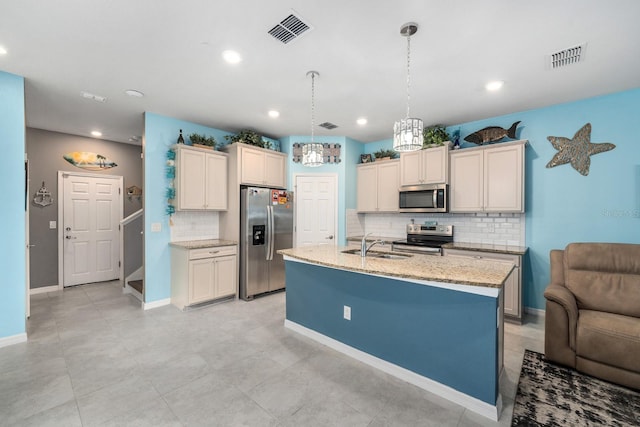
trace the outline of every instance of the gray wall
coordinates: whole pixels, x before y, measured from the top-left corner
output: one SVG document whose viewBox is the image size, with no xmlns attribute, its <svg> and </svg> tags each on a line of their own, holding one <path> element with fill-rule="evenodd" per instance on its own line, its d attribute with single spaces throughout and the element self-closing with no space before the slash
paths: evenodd
<svg viewBox="0 0 640 427">
<path fill-rule="evenodd" d="M 142 162 L 141 157 L 142 147 L 138 146 L 30 128 L 26 130 L 26 148 L 30 171 L 30 215 L 29 222 L 30 242 L 33 246 L 30 250 L 30 274 L 31 288 L 58 285 L 58 230 L 49 228 L 49 221 L 56 221 L 59 226 L 61 221 L 57 218 L 60 199 L 57 190 L 57 172 L 61 171 L 84 172 L 123 176 L 124 217 L 142 208 L 142 201 L 134 198 L 130 201 L 126 195 L 126 188 L 135 185 L 142 188 Z M 71 165 L 61 156 L 72 151 L 84 151 L 98 153 L 115 162 L 118 166 L 101 172 L 89 171 Z M 139 230 L 129 230 L 130 236 L 125 236 L 126 270 L 142 265 L 142 246 Z M 43 207 L 33 204 L 33 197 L 40 188 L 43 182 L 54 198 L 54 204 Z"/>
</svg>

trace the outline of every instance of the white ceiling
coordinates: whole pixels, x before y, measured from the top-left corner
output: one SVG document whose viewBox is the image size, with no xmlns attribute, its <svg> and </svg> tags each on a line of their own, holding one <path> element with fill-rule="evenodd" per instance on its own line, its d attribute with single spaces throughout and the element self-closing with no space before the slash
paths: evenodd
<svg viewBox="0 0 640 427">
<path fill-rule="evenodd" d="M 26 77 L 26 118 L 30 127 L 88 136 L 92 129 L 102 130 L 104 139 L 122 142 L 142 133 L 144 110 L 230 131 L 251 128 L 267 136 L 310 135 L 311 82 L 305 73 L 316 69 L 321 75 L 316 81 L 316 124 L 327 120 L 340 126 L 332 131 L 316 128 L 316 135 L 343 135 L 366 143 L 391 138 L 393 123 L 406 113 L 406 39 L 398 33 L 402 24 L 412 20 L 420 25 L 418 33 L 411 38 L 412 58 L 411 115 L 430 123 L 455 124 L 640 87 L 640 0 L 494 0 L 490 1 L 456 0 L 341 0 L 308 1 L 292 0 L 84 0 L 0 0 L 0 43 L 9 53 L 0 57 L 0 69 Z M 294 9 L 313 29 L 285 46 L 266 32 Z M 549 70 L 544 60 L 550 53 L 587 42 L 585 61 L 562 69 Z M 237 49 L 245 60 L 234 67 L 221 60 L 222 50 Z M 506 81 L 503 91 L 489 94 L 482 87 L 492 78 Z M 107 97 L 106 104 L 81 98 L 82 90 Z M 133 98 L 123 94 L 127 88 L 145 92 L 145 98 Z M 281 111 L 278 120 L 267 117 L 269 108 Z M 369 119 L 365 127 L 354 123 L 359 116 Z"/>
</svg>

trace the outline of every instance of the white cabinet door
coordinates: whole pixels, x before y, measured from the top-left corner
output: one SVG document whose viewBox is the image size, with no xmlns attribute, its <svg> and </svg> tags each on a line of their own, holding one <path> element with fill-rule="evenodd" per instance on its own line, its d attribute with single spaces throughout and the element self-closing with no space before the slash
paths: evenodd
<svg viewBox="0 0 640 427">
<path fill-rule="evenodd" d="M 435 184 L 448 183 L 448 170 L 449 158 L 448 156 L 449 150 L 448 146 L 444 146 L 427 149 L 422 151 L 422 159 L 423 181 L 424 184 Z"/>
<path fill-rule="evenodd" d="M 484 207 L 483 192 L 484 181 L 483 160 L 483 151 L 479 150 L 465 152 L 457 152 L 450 155 L 451 176 L 450 187 L 450 212 L 476 212 L 483 211 Z"/>
<path fill-rule="evenodd" d="M 265 184 L 269 186 L 286 188 L 285 165 L 285 157 L 280 154 L 272 153 L 265 153 Z"/>
<path fill-rule="evenodd" d="M 206 209 L 213 210 L 227 210 L 227 158 L 223 156 L 211 154 L 206 154 L 206 174 L 207 178 L 206 183 Z"/>
<path fill-rule="evenodd" d="M 414 151 L 412 152 L 400 153 L 400 172 L 401 174 L 400 185 L 404 186 L 411 185 L 418 185 L 423 183 L 422 168 L 423 168 L 422 163 L 423 151 Z"/>
<path fill-rule="evenodd" d="M 372 164 L 373 165 L 359 166 L 357 168 L 357 211 L 362 212 L 375 212 L 377 209 L 377 166 Z"/>
<path fill-rule="evenodd" d="M 207 301 L 215 298 L 214 277 L 214 266 L 213 259 L 209 258 L 205 258 L 205 259 L 189 261 L 189 292 L 188 303 L 189 305 Z"/>
<path fill-rule="evenodd" d="M 205 197 L 206 165 L 204 153 L 198 151 L 192 150 L 179 149 L 177 153 L 176 176 L 176 208 L 180 210 L 189 209 L 205 209 Z"/>
<path fill-rule="evenodd" d="M 264 152 L 243 147 L 241 148 L 241 183 L 247 184 L 265 185 L 265 156 Z"/>
<path fill-rule="evenodd" d="M 524 212 L 523 195 L 523 177 L 524 145 L 510 145 L 502 147 L 498 146 L 484 151 L 484 210 L 495 212 Z"/>
<path fill-rule="evenodd" d="M 385 162 L 381 162 L 377 167 L 377 210 L 380 212 L 397 212 L 399 208 L 399 190 L 398 192 L 399 183 L 400 165 L 398 161 L 389 161 Z"/>
<path fill-rule="evenodd" d="M 236 277 L 236 255 L 231 256 L 227 256 L 215 258 L 215 281 L 216 287 L 215 298 L 232 295 L 236 294 L 236 288 L 237 284 Z"/>
</svg>

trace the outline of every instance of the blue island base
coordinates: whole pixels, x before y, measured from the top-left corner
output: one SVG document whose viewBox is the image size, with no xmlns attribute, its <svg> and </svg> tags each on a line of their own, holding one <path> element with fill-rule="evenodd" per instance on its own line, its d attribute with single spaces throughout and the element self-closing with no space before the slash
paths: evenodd
<svg viewBox="0 0 640 427">
<path fill-rule="evenodd" d="M 501 332 L 500 292 L 494 297 L 434 286 L 429 284 L 330 268 L 289 259 L 286 262 L 286 315 L 285 326 L 361 361 L 424 389 L 439 395 L 493 420 L 498 420 L 502 403 L 499 388 Z M 345 319 L 345 307 L 349 307 L 351 320 Z"/>
</svg>

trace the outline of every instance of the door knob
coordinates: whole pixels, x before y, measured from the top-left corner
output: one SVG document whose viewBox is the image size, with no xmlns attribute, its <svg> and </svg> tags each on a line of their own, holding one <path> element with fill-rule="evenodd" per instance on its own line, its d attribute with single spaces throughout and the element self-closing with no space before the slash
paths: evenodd
<svg viewBox="0 0 640 427">
<path fill-rule="evenodd" d="M 65 230 L 67 231 L 71 231 L 71 228 L 70 227 L 66 227 Z"/>
<path fill-rule="evenodd" d="M 329 236 L 324 239 L 326 239 L 331 240 L 335 237 L 332 235 Z"/>
<path fill-rule="evenodd" d="M 73 237 L 68 235 L 64 237 L 67 239 L 76 239 L 76 237 Z"/>
</svg>

